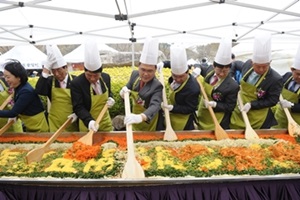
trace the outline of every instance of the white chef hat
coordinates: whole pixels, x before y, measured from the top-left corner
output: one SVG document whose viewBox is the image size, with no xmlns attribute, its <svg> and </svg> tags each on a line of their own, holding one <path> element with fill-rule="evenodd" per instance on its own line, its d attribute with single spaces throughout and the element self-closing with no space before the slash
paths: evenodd
<svg viewBox="0 0 300 200">
<path fill-rule="evenodd" d="M 97 44 L 97 43 L 92 40 L 88 39 L 85 43 L 84 58 L 84 67 L 88 70 L 93 72 L 99 70 L 102 66 L 101 57 L 100 59 L 99 50 Z"/>
<path fill-rule="evenodd" d="M 47 61 L 45 63 L 49 69 L 55 69 L 60 68 L 67 65 L 67 64 L 58 47 L 56 47 L 58 46 L 53 44 L 51 45 L 46 45 L 47 57 Z"/>
<path fill-rule="evenodd" d="M 175 44 L 170 47 L 170 57 L 171 69 L 172 73 L 176 75 L 180 75 L 184 73 L 188 70 L 187 57 L 185 48 L 181 45 L 179 44 Z"/>
<path fill-rule="evenodd" d="M 219 64 L 222 65 L 229 65 L 232 61 L 231 55 L 233 54 L 231 53 L 232 47 L 232 43 L 230 38 L 222 38 L 222 39 L 218 48 L 218 50 L 215 57 L 214 61 Z"/>
<path fill-rule="evenodd" d="M 295 55 L 293 67 L 294 68 L 298 70 L 300 70 L 300 46 L 299 44 L 297 51 L 296 55 Z"/>
<path fill-rule="evenodd" d="M 254 41 L 253 55 L 252 59 L 253 63 L 263 64 L 271 61 L 271 34 L 265 33 L 267 34 L 260 34 L 255 36 Z"/>
<path fill-rule="evenodd" d="M 155 39 L 151 37 L 147 37 L 144 43 L 143 49 L 142 52 L 140 59 L 140 62 L 146 64 L 152 65 L 156 65 L 158 61 L 158 39 Z"/>
</svg>

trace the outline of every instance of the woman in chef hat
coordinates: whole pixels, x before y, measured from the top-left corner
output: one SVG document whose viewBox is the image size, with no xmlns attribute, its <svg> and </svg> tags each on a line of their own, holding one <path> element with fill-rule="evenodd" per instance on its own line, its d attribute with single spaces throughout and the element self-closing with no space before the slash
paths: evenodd
<svg viewBox="0 0 300 200">
<path fill-rule="evenodd" d="M 203 96 L 202 96 L 199 107 L 198 113 L 199 129 L 202 130 L 214 130 L 214 124 L 209 112 L 208 106 L 212 107 L 216 117 L 223 129 L 229 129 L 230 119 L 231 113 L 234 109 L 236 105 L 237 98 L 237 94 L 239 90 L 239 85 L 234 81 L 230 75 L 230 71 L 232 62 L 231 54 L 232 44 L 231 40 L 228 38 L 222 38 L 212 66 L 208 66 L 207 70 L 203 69 L 202 72 L 204 76 L 204 80 L 202 79 L 203 84 L 204 88 L 209 100 L 204 100 Z"/>
</svg>

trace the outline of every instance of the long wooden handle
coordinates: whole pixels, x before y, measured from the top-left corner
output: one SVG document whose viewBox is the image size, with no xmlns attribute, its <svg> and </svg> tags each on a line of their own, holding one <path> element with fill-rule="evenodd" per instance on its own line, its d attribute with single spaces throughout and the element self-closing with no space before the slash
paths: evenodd
<svg viewBox="0 0 300 200">
<path fill-rule="evenodd" d="M 172 127 L 170 117 L 170 111 L 166 108 L 164 108 L 165 118 L 166 126 L 166 130 L 164 136 L 164 140 L 173 141 L 173 140 L 177 140 L 178 138 L 175 132 Z M 162 72 L 160 72 L 160 81 L 163 86 L 162 96 L 163 98 L 163 104 L 166 105 L 168 104 L 166 93 L 165 85 L 164 81 L 164 77 Z"/>
<path fill-rule="evenodd" d="M 217 140 L 228 139 L 229 139 L 229 137 L 225 130 L 221 127 L 219 123 L 211 106 L 208 106 L 208 109 L 213 120 L 215 127 L 215 135 Z M 208 98 L 206 92 L 202 83 L 198 78 L 197 80 L 198 82 L 201 90 L 202 96 L 203 94 L 204 99 L 208 101 Z"/>
<path fill-rule="evenodd" d="M 203 85 L 201 81 L 198 79 L 196 80 L 198 81 L 201 91 L 201 92 L 205 100 L 209 101 L 209 100 Z M 211 106 L 208 106 L 208 109 L 212 118 L 214 123 L 216 124 L 220 124 L 219 123 Z"/>
<path fill-rule="evenodd" d="M 292 117 L 290 112 L 288 108 L 284 108 L 282 107 L 286 115 L 287 119 L 290 124 L 290 122 L 294 122 L 294 121 L 293 117 Z M 281 93 L 279 98 L 281 102 L 283 99 L 283 97 Z"/>
<path fill-rule="evenodd" d="M 241 111 L 242 115 L 245 125 L 245 138 L 248 139 L 258 139 L 259 137 L 257 133 L 255 132 L 250 123 L 247 113 L 245 111 Z M 243 101 L 241 97 L 240 92 L 238 92 L 238 102 L 241 109 L 244 106 Z"/>
<path fill-rule="evenodd" d="M 108 105 L 106 103 L 98 116 L 96 120 L 96 124 L 99 124 L 101 121 L 105 113 L 106 113 L 108 109 Z"/>
<path fill-rule="evenodd" d="M 14 124 L 14 122 L 15 121 L 11 120 L 5 124 L 0 130 L 0 135 L 2 135 L 10 126 Z"/>
<path fill-rule="evenodd" d="M 3 110 L 12 99 L 14 94 L 12 94 L 14 93 L 10 94 L 2 104 L 0 107 L 0 110 Z"/>
<path fill-rule="evenodd" d="M 64 123 L 48 140 L 43 146 L 46 147 L 50 146 L 57 138 L 65 129 L 67 127 L 72 123 L 73 118 L 68 118 Z"/>
<path fill-rule="evenodd" d="M 126 124 L 126 136 L 127 142 L 128 156 L 133 156 L 134 154 L 133 144 L 133 139 L 132 124 Z M 124 94 L 125 108 L 125 115 L 128 116 L 128 115 L 132 113 L 131 112 L 130 105 L 129 92 L 125 92 Z"/>
<path fill-rule="evenodd" d="M 249 119 L 246 112 L 245 111 L 241 111 L 244 122 L 246 127 L 250 126 L 251 128 L 251 125 L 249 121 Z M 244 105 L 243 102 L 243 101 L 241 97 L 240 92 L 238 92 L 238 102 L 241 109 Z"/>
</svg>

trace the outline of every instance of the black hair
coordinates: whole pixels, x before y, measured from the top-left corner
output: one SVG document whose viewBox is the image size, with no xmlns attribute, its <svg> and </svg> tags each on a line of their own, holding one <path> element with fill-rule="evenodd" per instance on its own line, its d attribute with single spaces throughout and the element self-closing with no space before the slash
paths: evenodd
<svg viewBox="0 0 300 200">
<path fill-rule="evenodd" d="M 25 84 L 28 80 L 27 72 L 26 71 L 22 64 L 17 60 L 15 59 L 10 59 L 4 63 L 4 69 L 8 71 L 13 75 L 16 77 L 20 78 L 21 85 Z"/>
<path fill-rule="evenodd" d="M 101 67 L 98 69 L 94 71 L 89 70 L 85 67 L 84 66 L 84 71 L 88 71 L 94 73 L 102 73 L 103 69 L 102 64 Z"/>
<path fill-rule="evenodd" d="M 214 61 L 213 64 L 214 67 L 225 68 L 231 68 L 232 64 L 231 63 L 227 65 L 223 65 L 218 63 Z"/>
<path fill-rule="evenodd" d="M 234 60 L 235 58 L 235 54 L 233 52 L 231 55 L 231 59 Z"/>
</svg>

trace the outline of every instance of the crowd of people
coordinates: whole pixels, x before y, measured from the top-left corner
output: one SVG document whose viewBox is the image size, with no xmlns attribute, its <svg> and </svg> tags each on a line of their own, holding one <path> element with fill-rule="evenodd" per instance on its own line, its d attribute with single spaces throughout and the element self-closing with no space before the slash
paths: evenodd
<svg viewBox="0 0 300 200">
<path fill-rule="evenodd" d="M 223 129 L 245 129 L 242 112 L 246 112 L 253 129 L 287 128 L 287 119 L 282 108 L 288 108 L 296 122 L 300 124 L 300 106 L 299 102 L 300 86 L 300 46 L 290 71 L 282 76 L 271 67 L 271 35 L 264 34 L 256 36 L 254 40 L 252 58 L 245 61 L 236 61 L 233 53 L 231 40 L 227 38 L 222 39 L 212 64 L 207 64 L 207 59 L 201 59 L 203 63 L 189 67 L 187 63 L 187 56 L 185 48 L 179 44 L 170 45 L 170 61 L 158 62 L 159 41 L 150 37 L 145 40 L 137 71 L 133 70 L 126 85 L 121 88 L 119 94 L 112 94 L 111 87 L 111 76 L 103 71 L 103 67 L 96 43 L 90 39 L 85 42 L 84 63 L 84 73 L 77 76 L 69 74 L 67 65 L 57 45 L 46 45 L 47 59 L 34 89 L 28 82 L 28 76 L 26 70 L 18 60 L 10 59 L 4 65 L 3 76 L 0 81 L 0 103 L 5 102 L 9 95 L 13 93 L 13 98 L 4 109 L 0 110 L 0 123 L 1 127 L 8 122 L 13 121 L 13 126 L 7 131 L 22 132 L 55 132 L 63 125 L 66 120 L 72 118 L 72 124 L 67 127 L 65 131 L 71 132 L 102 131 L 110 131 L 114 129 L 108 109 L 115 105 L 114 95 L 119 95 L 124 99 L 126 93 L 130 93 L 131 113 L 121 119 L 126 126 L 132 124 L 133 130 L 140 131 L 156 131 L 165 130 L 166 126 L 164 110 L 168 110 L 172 127 L 175 131 L 188 130 L 214 130 L 214 123 L 208 108 L 212 108 L 219 123 Z M 161 76 L 162 68 L 171 68 L 171 75 L 168 79 L 167 90 L 163 90 L 163 86 L 156 76 L 157 71 Z M 49 109 L 45 109 L 39 96 L 45 96 L 48 100 Z M 106 109 L 101 121 L 97 123 L 97 117 L 103 109 Z M 167 102 L 163 101 L 163 91 L 167 91 Z M 242 99 L 244 105 L 238 105 L 238 96 Z"/>
</svg>

